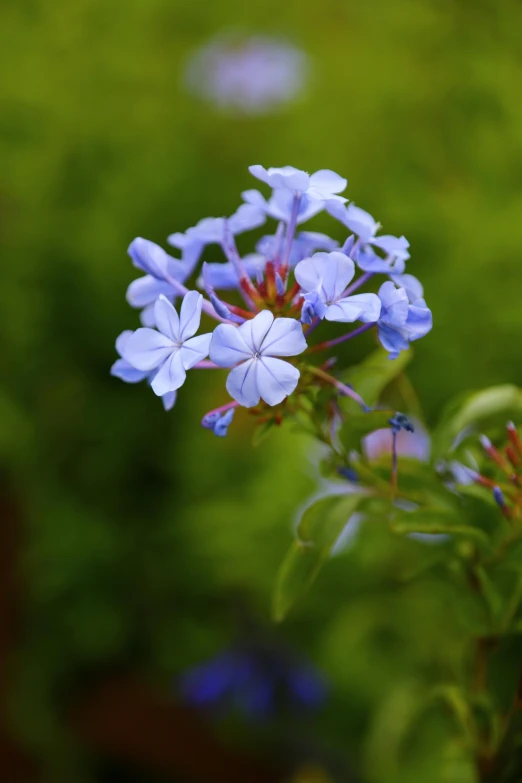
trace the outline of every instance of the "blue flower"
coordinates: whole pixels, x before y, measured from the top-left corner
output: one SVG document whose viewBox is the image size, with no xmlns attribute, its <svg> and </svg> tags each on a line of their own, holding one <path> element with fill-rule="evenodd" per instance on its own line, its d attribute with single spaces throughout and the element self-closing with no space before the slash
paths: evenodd
<svg viewBox="0 0 522 783">
<path fill-rule="evenodd" d="M 408 349 L 409 343 L 426 335 L 432 329 L 432 315 L 424 300 L 420 298 L 411 303 L 405 288 L 397 288 L 393 282 L 387 281 L 379 288 L 379 297 L 381 301 L 381 313 L 378 323 L 379 338 L 384 348 L 390 352 L 390 358 L 396 358 L 401 351 Z"/>
<path fill-rule="evenodd" d="M 149 372 L 156 370 L 150 386 L 159 397 L 178 389 L 185 381 L 186 371 L 192 367 L 207 356 L 211 337 L 210 333 L 193 337 L 199 327 L 203 297 L 198 292 L 190 291 L 185 296 L 182 303 L 179 318 L 174 306 L 163 296 L 159 297 L 155 305 L 155 319 L 158 331 L 148 328 L 141 328 L 132 333 L 125 342 L 122 352 L 123 358 L 138 370 Z"/>
<path fill-rule="evenodd" d="M 275 190 L 269 200 L 266 200 L 262 194 L 256 188 L 242 192 L 242 198 L 249 204 L 255 206 L 260 209 L 267 215 L 275 220 L 282 221 L 288 224 L 291 218 L 293 205 L 293 193 L 289 190 Z M 306 195 L 302 195 L 300 201 L 297 216 L 296 224 L 298 225 L 305 222 L 323 210 L 325 204 L 320 200 Z"/>
<path fill-rule="evenodd" d="M 212 411 L 204 416 L 201 423 L 204 428 L 212 430 L 217 437 L 224 437 L 227 435 L 228 429 L 235 415 L 235 408 L 228 408 L 228 410 L 219 409 Z"/>
<path fill-rule="evenodd" d="M 256 644 L 235 646 L 208 661 L 188 671 L 181 680 L 181 692 L 186 701 L 197 707 L 231 708 L 236 709 L 252 718 L 266 718 L 279 708 L 302 709 L 317 709 L 326 699 L 326 685 L 322 677 L 309 665 L 280 649 Z"/>
<path fill-rule="evenodd" d="M 295 277 L 305 294 L 304 298 L 307 303 L 312 305 L 315 315 L 330 321 L 351 322 L 358 320 L 365 322 L 375 322 L 379 317 L 381 306 L 379 297 L 373 293 L 344 296 L 344 291 L 352 279 L 355 273 L 354 262 L 341 252 L 334 251 L 330 253 L 318 252 L 311 257 L 300 262 L 295 269 Z"/>
<path fill-rule="evenodd" d="M 300 374 L 296 367 L 276 357 L 299 355 L 307 346 L 300 322 L 290 318 L 276 318 L 266 309 L 239 327 L 222 323 L 214 330 L 210 347 L 210 358 L 216 364 L 222 367 L 233 367 L 227 378 L 226 387 L 230 395 L 243 406 L 248 408 L 257 405 L 261 397 L 270 406 L 276 405 L 293 392 L 298 382 Z"/>
<path fill-rule="evenodd" d="M 347 207 L 335 201 L 331 201 L 326 204 L 327 211 L 357 235 L 359 239 L 358 245 L 363 245 L 362 249 L 357 247 L 353 256 L 361 269 L 366 272 L 389 274 L 393 272 L 397 274 L 404 272 L 405 262 L 410 256 L 408 251 L 409 243 L 403 235 L 399 238 L 391 235 L 376 236 L 380 226 L 369 213 L 350 203 Z M 386 258 L 383 258 L 376 253 L 373 248 L 377 248 L 386 254 Z"/>
<path fill-rule="evenodd" d="M 132 366 L 123 356 L 124 351 L 129 339 L 133 333 L 131 330 L 126 330 L 119 335 L 116 341 L 116 349 L 121 358 L 114 363 L 111 368 L 110 374 L 128 383 L 137 383 L 146 379 L 150 384 L 156 373 L 155 371 L 150 372 L 139 370 Z M 161 397 L 164 407 L 166 411 L 170 410 L 175 404 L 177 392 L 172 390 Z"/>
<path fill-rule="evenodd" d="M 346 202 L 345 198 L 337 195 L 347 187 L 347 180 L 330 170 L 320 170 L 311 175 L 303 171 L 290 166 L 266 169 L 260 165 L 253 165 L 249 167 L 250 173 L 276 190 L 289 190 L 294 196 L 307 196 L 312 199 L 324 202 L 331 201 Z"/>
<path fill-rule="evenodd" d="M 264 224 L 266 220 L 266 216 L 263 210 L 251 204 L 242 204 L 230 218 L 221 217 L 215 218 L 205 218 L 199 221 L 195 226 L 190 228 L 183 234 L 178 232 L 169 236 L 167 240 L 173 246 L 187 250 L 189 248 L 203 247 L 210 244 L 224 244 L 226 240 L 226 234 L 228 230 L 234 236 L 258 227 Z"/>
<path fill-rule="evenodd" d="M 289 263 L 292 267 L 318 250 L 331 251 L 338 247 L 339 243 L 326 235 L 318 232 L 303 231 L 298 234 L 293 241 L 290 254 Z M 264 255 L 266 259 L 272 261 L 281 250 L 281 238 L 277 234 L 263 236 L 256 246 L 256 250 Z"/>
<path fill-rule="evenodd" d="M 186 253 L 181 261 L 168 255 L 159 245 L 138 236 L 130 245 L 128 251 L 134 265 L 147 273 L 144 277 L 134 280 L 128 287 L 126 297 L 129 304 L 133 307 L 143 309 L 140 318 L 144 326 L 154 327 L 154 303 L 161 294 L 173 302 L 178 293 L 176 289 L 167 279 L 171 278 L 183 284 L 190 275 L 199 259 Z"/>
</svg>

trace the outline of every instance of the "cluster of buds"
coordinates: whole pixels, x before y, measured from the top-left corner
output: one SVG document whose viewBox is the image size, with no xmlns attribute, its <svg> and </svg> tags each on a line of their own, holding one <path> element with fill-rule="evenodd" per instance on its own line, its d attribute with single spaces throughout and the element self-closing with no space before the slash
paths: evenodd
<svg viewBox="0 0 522 783">
<path fill-rule="evenodd" d="M 489 461 L 491 477 L 473 470 L 468 470 L 470 476 L 475 483 L 490 490 L 503 515 L 508 519 L 518 518 L 522 513 L 522 441 L 513 422 L 506 424 L 507 440 L 502 449 L 496 448 L 487 436 L 481 435 L 480 440 L 483 450 Z"/>
<path fill-rule="evenodd" d="M 311 175 L 290 166 L 266 169 L 258 164 L 249 171 L 273 190 L 268 199 L 255 189 L 242 193 L 244 202 L 230 218 L 206 218 L 182 234 L 172 234 L 167 241 L 181 252 L 181 258 L 174 258 L 153 242 L 137 237 L 128 249 L 134 265 L 146 274 L 130 284 L 127 295 L 130 304 L 141 309 L 142 328 L 122 333 L 115 344 L 121 358 L 112 366 L 112 374 L 128 382 L 147 381 L 169 410 L 190 369 L 208 370 L 229 369 L 225 386 L 232 400 L 204 415 L 202 425 L 219 436 L 225 435 L 238 406 L 254 410 L 262 420 L 270 409 L 284 404 L 292 413 L 312 387 L 329 387 L 334 396 L 349 395 L 365 409 L 364 399 L 328 372 L 332 358 L 319 366 L 309 363 L 305 356 L 329 349 L 372 329 L 392 359 L 431 329 L 433 320 L 418 279 L 405 272 L 409 244 L 405 238 L 378 234 L 380 224 L 341 195 L 348 182 L 333 171 L 321 170 Z M 318 232 L 298 231 L 300 225 L 325 209 L 351 232 L 341 248 L 336 240 Z M 241 257 L 234 236 L 264 224 L 269 217 L 279 221 L 275 233 L 261 238 L 254 252 Z M 324 321 L 345 324 L 360 322 L 359 326 L 334 338 L 311 345 L 308 339 Z M 220 244 L 224 257 L 223 263 L 202 263 L 200 275 L 194 274 L 207 245 Z M 212 331 L 198 335 L 202 312 L 218 323 Z M 387 278 L 375 292 L 360 292 L 362 287 L 381 274 Z M 189 289 L 184 283 L 194 275 L 200 291 Z M 276 423 L 283 419 L 282 407 L 270 414 Z M 296 404 L 286 405 L 291 394 Z M 181 298 L 179 313 L 174 303 Z"/>
</svg>

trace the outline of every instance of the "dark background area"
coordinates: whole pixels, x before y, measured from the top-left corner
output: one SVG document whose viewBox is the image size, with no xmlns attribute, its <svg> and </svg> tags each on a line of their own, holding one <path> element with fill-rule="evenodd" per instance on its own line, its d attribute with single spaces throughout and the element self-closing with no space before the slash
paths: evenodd
<svg viewBox="0 0 522 783">
<path fill-rule="evenodd" d="M 445 752 L 452 728 L 438 715 L 402 756 L 399 746 L 415 693 L 460 659 L 459 633 L 446 614 L 452 591 L 429 581 L 393 592 L 390 577 L 398 563 L 416 562 L 423 545 L 363 531 L 354 548 L 333 561 L 311 595 L 280 629 L 270 626 L 271 591 L 297 509 L 316 487 L 308 440 L 284 429 L 253 449 L 249 419 L 240 416 L 224 441 L 199 428 L 200 416 L 228 398 L 222 384 L 192 373 L 170 414 L 144 386 L 128 386 L 109 376 L 116 335 L 139 324 L 123 295 L 135 274 L 125 250 L 138 234 L 163 244 L 168 233 L 185 230 L 203 216 L 232 214 L 244 189 L 258 186 L 246 169 L 251 164 L 333 169 L 349 179 L 346 196 L 381 220 L 385 233 L 405 234 L 412 246 L 408 270 L 422 278 L 435 329 L 416 349 L 410 373 L 431 423 L 454 393 L 500 382 L 521 383 L 522 111 L 522 7 L 519 2 L 378 0 L 357 3 L 350 0 L 187 3 L 176 0 L 3 0 L 0 9 L 0 211 L 2 374 L 0 414 L 2 634 L 1 675 L 5 703 L 3 756 L 7 783 L 44 778 L 55 782 L 255 780 L 241 765 L 302 768 L 296 781 L 326 783 L 338 763 L 361 771 L 362 779 L 379 783 L 474 781 L 464 756 Z M 243 617 L 307 657 L 329 678 L 331 696 L 322 712 L 297 724 L 287 718 L 251 725 L 237 717 L 216 723 L 184 712 L 175 683 L 183 670 L 219 652 L 244 632 Z M 304 96 L 274 113 L 255 118 L 221 112 L 185 91 L 181 74 L 192 51 L 229 26 L 248 32 L 282 35 L 309 54 L 312 75 Z M 323 215 L 309 225 L 344 240 L 342 227 Z M 361 358 L 372 344 L 363 340 L 342 350 L 345 364 Z"/>
</svg>

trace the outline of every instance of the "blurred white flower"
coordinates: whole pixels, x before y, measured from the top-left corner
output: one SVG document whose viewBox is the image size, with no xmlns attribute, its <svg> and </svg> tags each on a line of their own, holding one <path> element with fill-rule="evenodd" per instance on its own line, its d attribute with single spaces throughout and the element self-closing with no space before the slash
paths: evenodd
<svg viewBox="0 0 522 783">
<path fill-rule="evenodd" d="M 188 61 L 184 77 L 186 86 L 190 91 L 224 109 L 235 112 L 254 115 L 267 113 L 276 110 L 301 93 L 308 77 L 309 63 L 305 53 L 283 39 L 264 36 L 247 36 L 224 32 L 194 52 Z"/>
</svg>

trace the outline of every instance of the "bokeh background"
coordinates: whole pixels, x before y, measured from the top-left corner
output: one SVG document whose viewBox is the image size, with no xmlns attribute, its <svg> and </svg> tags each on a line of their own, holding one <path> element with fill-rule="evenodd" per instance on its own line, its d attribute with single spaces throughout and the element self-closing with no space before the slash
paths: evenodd
<svg viewBox="0 0 522 783">
<path fill-rule="evenodd" d="M 453 593 L 428 577 L 413 587 L 396 582 L 398 564 L 406 569 L 428 556 L 422 544 L 363 531 L 352 549 L 333 560 L 308 598 L 280 628 L 270 623 L 271 592 L 297 509 L 316 487 L 308 441 L 286 430 L 252 448 L 249 419 L 239 417 L 225 441 L 199 428 L 200 415 L 227 397 L 198 373 L 191 376 L 170 414 L 144 386 L 127 386 L 109 376 L 116 334 L 139 323 L 123 296 L 134 274 L 125 249 L 137 234 L 161 243 L 174 231 L 183 231 L 202 217 L 233 213 L 243 189 L 257 186 L 246 170 L 250 163 L 333 169 L 350 179 L 346 195 L 380 220 L 386 232 L 407 235 L 413 251 L 409 269 L 423 280 L 436 327 L 416 349 L 410 372 L 430 423 L 454 393 L 499 382 L 521 383 L 522 113 L 521 4 L 516 0 L 424 0 L 349 0 L 186 3 L 181 0 L 2 0 L 0 7 L 0 209 L 2 376 L 0 395 L 1 543 L 1 669 L 3 712 L 0 777 L 8 783 L 38 780 L 70 783 L 262 780 L 472 783 L 473 771 L 451 739 L 454 728 L 443 713 L 432 715 L 421 733 L 407 739 L 419 693 L 462 660 L 462 622 L 448 614 Z M 185 670 L 252 632 L 252 627 L 311 661 L 330 682 L 330 696 L 320 713 L 298 720 L 280 715 L 269 722 L 202 718 L 179 703 L 176 681 Z M 230 26 L 251 33 L 282 35 L 309 55 L 310 79 L 302 96 L 275 112 L 252 117 L 217 109 L 186 91 L 181 75 L 192 52 Z M 323 216 L 310 226 L 344 239 L 341 228 Z M 362 341 L 344 353 L 344 362 L 361 358 L 371 345 Z"/>
</svg>

